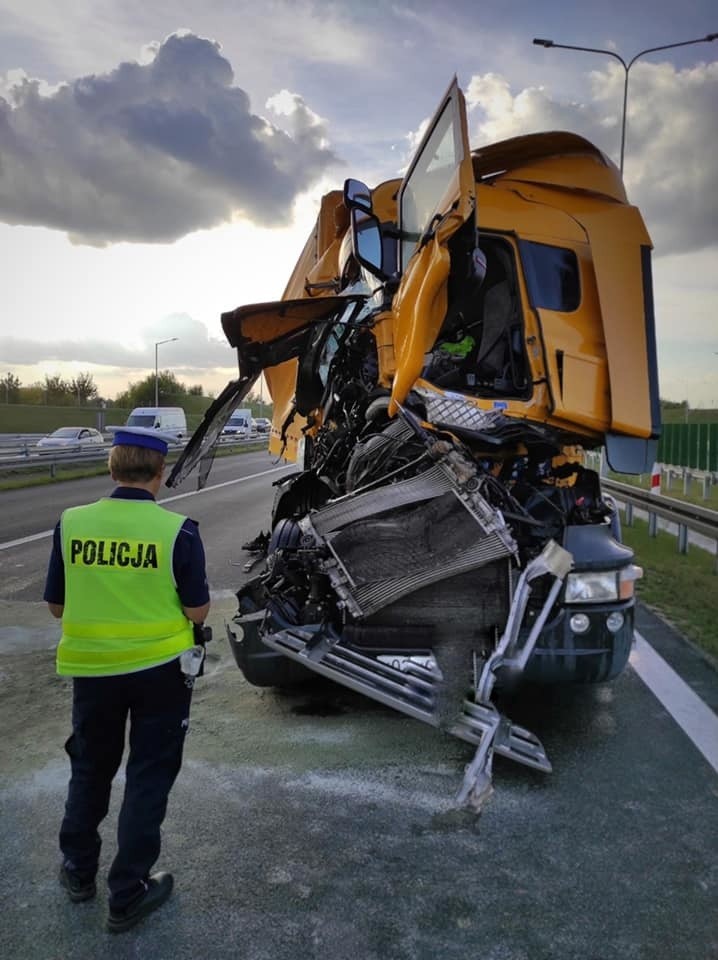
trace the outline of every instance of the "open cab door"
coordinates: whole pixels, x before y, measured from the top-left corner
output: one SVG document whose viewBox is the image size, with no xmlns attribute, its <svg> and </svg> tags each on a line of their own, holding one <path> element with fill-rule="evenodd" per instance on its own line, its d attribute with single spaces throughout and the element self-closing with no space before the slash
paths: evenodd
<svg viewBox="0 0 718 960">
<path fill-rule="evenodd" d="M 469 143 L 465 101 L 463 94 L 454 78 L 431 121 L 402 182 L 399 193 L 399 267 L 401 282 L 393 302 L 394 324 L 394 344 L 397 361 L 397 368 L 392 390 L 390 413 L 395 413 L 421 372 L 424 355 L 433 345 L 447 310 L 447 285 L 450 267 L 449 240 L 464 226 L 475 236 L 476 208 L 475 180 Z"/>
</svg>

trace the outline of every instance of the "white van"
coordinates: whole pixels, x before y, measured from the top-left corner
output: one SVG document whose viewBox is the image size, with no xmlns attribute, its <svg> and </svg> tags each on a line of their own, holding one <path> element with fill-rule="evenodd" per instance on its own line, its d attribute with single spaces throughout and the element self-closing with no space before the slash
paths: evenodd
<svg viewBox="0 0 718 960">
<path fill-rule="evenodd" d="M 225 426 L 222 431 L 223 436 L 233 436 L 247 438 L 251 437 L 251 426 L 252 420 L 250 408 L 241 408 L 233 411 Z"/>
<path fill-rule="evenodd" d="M 139 407 L 132 410 L 126 422 L 126 426 L 153 428 L 176 435 L 179 440 L 187 434 L 185 411 L 179 407 Z"/>
</svg>

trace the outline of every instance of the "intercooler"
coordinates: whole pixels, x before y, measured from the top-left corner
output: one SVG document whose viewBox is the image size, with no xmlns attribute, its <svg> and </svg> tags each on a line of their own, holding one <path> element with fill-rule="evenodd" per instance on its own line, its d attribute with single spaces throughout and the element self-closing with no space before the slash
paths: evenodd
<svg viewBox="0 0 718 960">
<path fill-rule="evenodd" d="M 299 522 L 307 542 L 325 543 L 331 555 L 323 569 L 352 619 L 364 619 L 404 597 L 440 581 L 448 580 L 510 556 L 515 551 L 515 545 L 498 511 L 493 510 L 481 494 L 475 472 L 462 485 L 449 465 L 441 461 L 414 478 L 343 498 L 314 512 Z"/>
</svg>

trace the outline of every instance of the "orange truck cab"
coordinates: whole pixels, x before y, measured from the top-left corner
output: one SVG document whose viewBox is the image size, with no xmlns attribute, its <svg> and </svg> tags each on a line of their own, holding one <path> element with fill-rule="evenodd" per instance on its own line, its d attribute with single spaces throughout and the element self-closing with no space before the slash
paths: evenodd
<svg viewBox="0 0 718 960">
<path fill-rule="evenodd" d="M 274 402 L 269 450 L 296 462 L 298 471 L 278 484 L 268 532 L 257 540 L 265 567 L 239 590 L 239 610 L 229 636 L 237 662 L 251 683 L 285 685 L 317 672 L 478 745 L 458 799 L 479 808 L 489 793 L 494 752 L 547 772 L 551 765 L 537 737 L 500 715 L 492 699 L 495 686 L 525 678 L 547 683 L 603 682 L 616 676 L 627 663 L 633 629 L 634 583 L 642 574 L 621 538 L 616 505 L 601 493 L 600 477 L 584 464 L 584 451 L 602 448 L 613 469 L 633 474 L 651 470 L 660 429 L 649 237 L 639 211 L 628 202 L 619 171 L 593 144 L 569 132 L 536 133 L 470 151 L 464 98 L 455 80 L 446 92 L 405 175 L 372 188 L 353 178 L 323 198 L 316 223 L 279 301 L 243 306 L 222 315 L 223 329 L 238 357 L 239 374 L 212 406 L 167 483 L 177 484 L 197 463 L 204 483 L 222 425 L 262 375 Z"/>
</svg>

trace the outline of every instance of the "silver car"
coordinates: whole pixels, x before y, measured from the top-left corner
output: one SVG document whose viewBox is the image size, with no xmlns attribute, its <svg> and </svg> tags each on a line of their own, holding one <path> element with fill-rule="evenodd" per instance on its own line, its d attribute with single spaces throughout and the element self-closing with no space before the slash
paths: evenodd
<svg viewBox="0 0 718 960">
<path fill-rule="evenodd" d="M 51 434 L 40 439 L 37 444 L 37 448 L 43 449 L 54 448 L 71 448 L 95 445 L 101 445 L 105 442 L 102 434 L 94 428 L 82 427 L 60 427 Z"/>
</svg>

